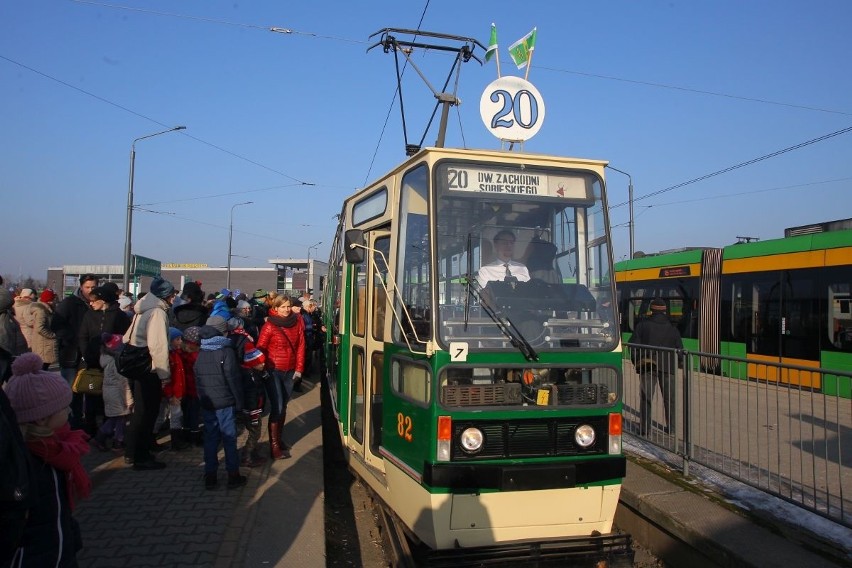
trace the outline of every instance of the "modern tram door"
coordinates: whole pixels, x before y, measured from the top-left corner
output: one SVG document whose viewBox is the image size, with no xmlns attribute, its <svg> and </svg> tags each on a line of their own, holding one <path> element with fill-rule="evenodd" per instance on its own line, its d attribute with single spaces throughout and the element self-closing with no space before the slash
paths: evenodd
<svg viewBox="0 0 852 568">
<path fill-rule="evenodd" d="M 380 458 L 383 382 L 384 340 L 387 299 L 385 287 L 389 270 L 387 264 L 390 252 L 390 233 L 386 230 L 372 230 L 364 233 L 367 250 L 362 263 L 351 266 L 349 286 L 351 313 L 349 368 L 350 377 L 349 410 L 350 449 L 357 452 L 368 465 L 381 469 L 383 464 Z"/>
</svg>

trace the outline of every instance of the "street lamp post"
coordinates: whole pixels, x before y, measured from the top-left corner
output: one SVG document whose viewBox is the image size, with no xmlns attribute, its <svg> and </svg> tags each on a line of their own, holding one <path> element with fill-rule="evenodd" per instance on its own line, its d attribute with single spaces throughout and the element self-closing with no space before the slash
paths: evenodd
<svg viewBox="0 0 852 568">
<path fill-rule="evenodd" d="M 311 249 L 315 249 L 322 244 L 322 240 L 308 247 L 307 264 L 308 264 L 307 269 L 307 282 L 305 294 L 308 296 L 312 287 L 313 282 L 311 281 L 312 275 L 311 264 L 310 260 L 311 256 Z"/>
<path fill-rule="evenodd" d="M 228 253 L 227 266 L 226 287 L 230 292 L 231 286 L 231 270 L 232 246 L 233 224 L 233 215 L 234 209 L 238 206 L 252 204 L 252 201 L 245 202 L 234 204 L 231 208 L 230 213 L 229 234 Z"/>
<path fill-rule="evenodd" d="M 634 255 L 634 204 L 633 189 L 632 176 L 628 173 L 618 169 L 610 165 L 607 165 L 608 168 L 627 176 L 629 181 L 629 192 L 628 196 L 629 210 L 629 250 L 630 254 L 629 258 L 632 259 Z"/>
<path fill-rule="evenodd" d="M 130 157 L 129 184 L 127 204 L 126 223 L 126 236 L 124 253 L 123 280 L 123 287 L 124 291 L 129 292 L 130 266 L 132 258 L 131 251 L 132 216 L 134 205 L 133 191 L 134 187 L 135 157 L 135 145 L 138 141 L 160 135 L 179 130 L 183 130 L 187 126 L 177 126 L 172 128 L 144 136 L 134 139 L 131 148 Z"/>
</svg>

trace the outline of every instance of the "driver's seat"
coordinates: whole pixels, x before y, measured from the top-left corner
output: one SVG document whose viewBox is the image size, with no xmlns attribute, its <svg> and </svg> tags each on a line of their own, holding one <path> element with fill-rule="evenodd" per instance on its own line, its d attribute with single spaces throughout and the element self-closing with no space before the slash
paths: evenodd
<svg viewBox="0 0 852 568">
<path fill-rule="evenodd" d="M 547 283 L 554 284 L 560 283 L 560 279 L 555 266 L 555 261 L 557 250 L 557 245 L 537 237 L 531 240 L 524 254 L 525 263 L 528 269 L 531 278 L 542 280 Z"/>
</svg>

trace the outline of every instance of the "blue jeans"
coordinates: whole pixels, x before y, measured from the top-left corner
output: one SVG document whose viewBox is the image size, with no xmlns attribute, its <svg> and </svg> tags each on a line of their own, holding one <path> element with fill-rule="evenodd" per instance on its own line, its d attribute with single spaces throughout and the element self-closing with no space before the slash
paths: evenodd
<svg viewBox="0 0 852 568">
<path fill-rule="evenodd" d="M 280 421 L 286 414 L 287 405 L 292 396 L 294 385 L 294 376 L 295 370 L 283 371 L 273 370 L 271 379 L 266 382 L 267 393 L 270 401 L 270 414 L 269 419 L 270 423 Z"/>
<path fill-rule="evenodd" d="M 230 473 L 235 473 L 239 471 L 240 459 L 237 450 L 237 437 L 235 415 L 235 408 L 231 406 L 226 408 L 211 410 L 202 407 L 202 416 L 204 424 L 204 440 L 203 444 L 205 467 L 205 474 L 211 474 L 216 473 L 219 463 L 217 455 L 220 441 L 224 447 L 226 471 Z"/>
</svg>

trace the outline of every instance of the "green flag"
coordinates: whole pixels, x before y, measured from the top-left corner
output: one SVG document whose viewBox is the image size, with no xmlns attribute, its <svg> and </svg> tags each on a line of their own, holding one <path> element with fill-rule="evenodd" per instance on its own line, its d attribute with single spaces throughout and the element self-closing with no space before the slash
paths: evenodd
<svg viewBox="0 0 852 568">
<path fill-rule="evenodd" d="M 490 61 L 491 58 L 496 54 L 498 49 L 496 24 L 492 23 L 491 26 L 490 38 L 489 45 L 485 54 L 485 62 Z"/>
<path fill-rule="evenodd" d="M 509 52 L 518 69 L 522 69 L 528 64 L 531 54 L 535 47 L 537 27 L 532 30 L 532 31 L 508 47 Z"/>
</svg>

